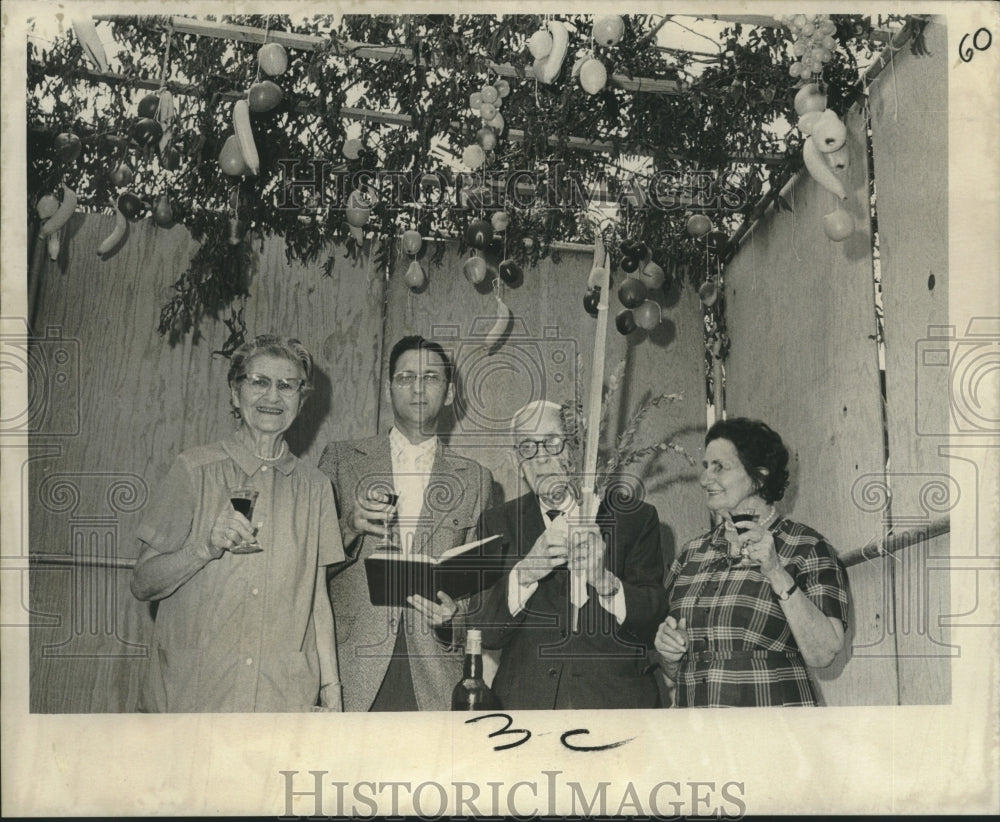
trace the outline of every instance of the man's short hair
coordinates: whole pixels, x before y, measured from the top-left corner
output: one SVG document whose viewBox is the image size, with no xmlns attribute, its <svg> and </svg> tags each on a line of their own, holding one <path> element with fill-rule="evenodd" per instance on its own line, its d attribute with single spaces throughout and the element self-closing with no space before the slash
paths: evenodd
<svg viewBox="0 0 1000 822">
<path fill-rule="evenodd" d="M 450 384 L 453 380 L 455 367 L 453 362 L 442 346 L 438 342 L 430 341 L 419 335 L 410 335 L 402 338 L 394 345 L 391 351 L 389 361 L 389 381 L 394 377 L 398 360 L 404 353 L 411 350 L 432 352 L 440 358 L 444 366 L 446 381 Z"/>
</svg>

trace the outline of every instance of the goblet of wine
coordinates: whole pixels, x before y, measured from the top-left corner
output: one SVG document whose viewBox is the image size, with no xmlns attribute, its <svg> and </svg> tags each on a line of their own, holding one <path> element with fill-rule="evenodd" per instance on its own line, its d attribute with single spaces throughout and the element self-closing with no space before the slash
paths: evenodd
<svg viewBox="0 0 1000 822">
<path fill-rule="evenodd" d="M 259 493 L 256 489 L 248 488 L 235 488 L 229 490 L 230 502 L 234 510 L 243 515 L 253 526 L 253 516 Z M 245 554 L 261 552 L 263 548 L 256 542 L 250 543 L 242 542 L 230 548 L 230 552 L 236 554 Z"/>
</svg>

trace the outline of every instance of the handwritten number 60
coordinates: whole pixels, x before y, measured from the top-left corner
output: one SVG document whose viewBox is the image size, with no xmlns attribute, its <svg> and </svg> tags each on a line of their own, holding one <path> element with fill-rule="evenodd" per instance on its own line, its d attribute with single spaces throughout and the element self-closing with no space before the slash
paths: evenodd
<svg viewBox="0 0 1000 822">
<path fill-rule="evenodd" d="M 986 28 L 981 26 L 972 36 L 972 47 L 966 46 L 966 42 L 970 36 L 967 32 L 959 43 L 959 56 L 962 61 L 967 63 L 973 59 L 975 51 L 986 51 L 992 46 L 992 33 Z"/>
</svg>

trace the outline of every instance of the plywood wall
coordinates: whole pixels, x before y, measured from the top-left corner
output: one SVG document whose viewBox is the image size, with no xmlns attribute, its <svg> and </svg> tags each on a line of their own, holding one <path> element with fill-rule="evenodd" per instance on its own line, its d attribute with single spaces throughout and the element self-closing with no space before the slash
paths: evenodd
<svg viewBox="0 0 1000 822">
<path fill-rule="evenodd" d="M 905 50 L 896 55 L 894 69 L 883 71 L 871 91 L 870 101 L 885 317 L 886 407 L 892 502 L 883 515 L 897 532 L 925 530 L 931 521 L 949 514 L 962 492 L 941 449 L 948 441 L 950 410 L 960 430 L 975 426 L 975 413 L 966 413 L 975 403 L 974 386 L 961 377 L 975 375 L 974 357 L 963 361 L 956 341 L 965 337 L 967 329 L 948 330 L 948 196 L 948 101 L 947 32 L 942 20 L 935 19 L 923 30 L 928 55 L 918 57 Z M 927 704 L 948 703 L 950 696 L 949 658 L 958 651 L 949 646 L 948 630 L 940 624 L 949 612 L 949 574 L 941 572 L 951 552 L 948 535 L 930 541 L 917 539 L 897 567 L 895 628 L 899 655 L 901 699 L 904 703 Z"/>
<path fill-rule="evenodd" d="M 46 712 L 132 710 L 151 622 L 150 606 L 134 601 L 129 591 L 127 561 L 138 553 L 134 535 L 148 500 L 179 450 L 223 436 L 232 428 L 226 385 L 227 359 L 213 355 L 227 335 L 220 321 L 206 321 L 200 340 L 171 347 L 155 332 L 160 310 L 196 248 L 181 226 L 165 231 L 145 222 L 131 224 L 129 240 L 108 261 L 97 258 L 96 247 L 112 227 L 111 217 L 77 215 L 71 222 L 58 263 L 36 252 L 31 276 L 38 285 L 32 333 L 49 328 L 67 341 L 79 387 L 76 411 L 67 412 L 64 400 L 34 438 L 28 485 L 31 553 L 104 562 L 112 567 L 42 564 L 31 576 L 31 607 L 35 613 L 31 655 L 32 710 Z M 368 252 L 356 261 L 344 259 L 340 248 L 333 277 L 323 277 L 318 268 L 287 263 L 282 243 L 270 239 L 254 251 L 251 293 L 243 309 L 250 334 L 272 331 L 298 336 L 316 357 L 317 387 L 288 436 L 294 451 L 314 464 L 327 441 L 366 436 L 387 428 L 392 420 L 380 378 L 389 347 L 403 334 L 420 333 L 440 339 L 459 353 L 466 390 L 464 417 L 451 422 L 448 434 L 455 447 L 490 466 L 507 496 L 517 491 L 504 430 L 511 411 L 530 399 L 544 397 L 559 401 L 572 396 L 577 352 L 589 374 L 594 323 L 581 306 L 592 255 L 569 252 L 525 272 L 524 283 L 504 294 L 518 321 L 516 332 L 500 352 L 487 360 L 478 343 L 495 316 L 495 300 L 466 282 L 453 248 L 440 267 L 427 266 L 431 284 L 424 293 L 413 296 L 400 280 L 405 264 L 389 280 L 374 271 Z M 611 326 L 607 370 L 626 358 L 625 381 L 610 422 L 613 432 L 645 391 L 682 393 L 683 401 L 650 412 L 639 438 L 650 443 L 671 435 L 681 438 L 696 453 L 705 418 L 700 311 L 694 295 L 675 289 L 665 297 L 667 321 L 658 332 L 622 338 Z M 659 507 L 666 547 L 703 529 L 702 509 L 688 464 L 672 454 L 647 467 L 649 499 Z M 67 416 L 80 421 L 72 436 L 58 436 Z"/>
<path fill-rule="evenodd" d="M 835 208 L 835 199 L 803 172 L 784 194 L 795 212 L 769 212 L 747 238 L 726 273 L 732 353 L 727 364 L 727 413 L 761 417 L 776 427 L 794 452 L 794 471 L 786 510 L 824 533 L 842 553 L 877 540 L 889 531 L 923 527 L 954 504 L 956 487 L 937 450 L 947 431 L 947 368 L 929 374 L 919 364 L 931 327 L 947 322 L 947 72 L 945 27 L 937 18 L 925 30 L 929 57 L 900 51 L 871 87 L 871 112 L 854 106 L 847 114 L 851 166 L 846 173 L 848 207 L 856 221 L 856 232 L 841 244 L 829 241 L 822 230 L 822 216 Z M 815 675 L 827 703 L 847 705 L 948 702 L 948 636 L 941 623 L 948 612 L 948 574 L 940 572 L 948 553 L 946 536 L 921 542 L 892 559 L 879 559 L 851 567 L 852 620 L 850 653 Z M 881 410 L 874 316 L 873 260 L 869 233 L 865 122 L 870 114 L 872 136 L 881 269 L 884 288 L 886 410 Z"/>
</svg>

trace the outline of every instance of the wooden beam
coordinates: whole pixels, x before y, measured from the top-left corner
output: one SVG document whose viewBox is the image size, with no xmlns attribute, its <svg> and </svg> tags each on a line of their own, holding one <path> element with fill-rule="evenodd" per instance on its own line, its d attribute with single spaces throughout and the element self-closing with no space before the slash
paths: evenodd
<svg viewBox="0 0 1000 822">
<path fill-rule="evenodd" d="M 950 532 L 950 519 L 948 516 L 929 522 L 926 528 L 915 528 L 899 533 L 891 533 L 881 539 L 870 541 L 868 544 L 841 554 L 840 558 L 844 565 L 848 567 L 885 556 L 894 554 L 901 550 L 922 542 L 926 543 L 936 537 Z"/>
<path fill-rule="evenodd" d="M 156 90 L 160 89 L 160 81 L 86 69 L 70 70 L 69 75 L 109 85 L 124 84 L 143 89 Z M 403 127 L 412 127 L 412 119 L 410 115 L 345 106 L 340 111 L 342 117 L 357 121 L 365 121 Z M 619 153 L 611 142 L 596 141 L 570 135 L 566 140 L 566 145 L 569 149 L 615 155 Z M 770 165 L 779 165 L 785 161 L 785 154 L 756 155 L 744 152 L 737 152 L 728 156 L 728 160 L 735 163 Z M 200 86 L 169 81 L 165 85 L 172 93 L 187 96 L 204 97 L 204 91 Z M 520 144 L 525 138 L 525 131 L 509 127 L 506 139 Z M 245 97 L 244 92 L 220 92 L 219 99 L 234 101 Z M 40 68 L 51 77 L 60 74 L 38 60 L 32 62 L 33 67 Z M 299 114 L 311 113 L 312 103 L 305 101 L 297 104 L 295 111 Z M 687 156 L 679 152 L 669 152 L 666 156 L 670 159 L 685 161 Z M 548 145 L 559 146 L 561 141 L 556 137 L 548 137 Z M 453 121 L 449 125 L 453 132 L 461 128 L 461 124 Z"/>
<path fill-rule="evenodd" d="M 339 41 L 318 36 L 272 31 L 247 26 L 201 21 L 181 16 L 171 16 L 170 27 L 176 32 L 204 37 L 254 43 L 274 42 L 290 48 L 311 51 L 321 46 L 333 45 L 333 53 L 340 56 L 355 57 L 385 62 L 400 61 L 413 65 L 414 57 L 411 49 L 397 46 L 380 46 L 350 41 Z M 682 95 L 688 92 L 686 85 L 674 80 L 641 77 L 633 78 L 620 74 L 611 74 L 608 79 L 609 84 L 632 92 L 674 95 Z M 503 77 L 520 79 L 517 69 L 508 63 L 500 64 L 491 61 L 487 64 L 490 70 Z M 534 73 L 529 65 L 524 71 L 526 79 L 534 79 Z M 98 15 L 96 19 L 113 22 L 115 15 Z M 431 64 L 436 64 L 432 57 Z"/>
</svg>

